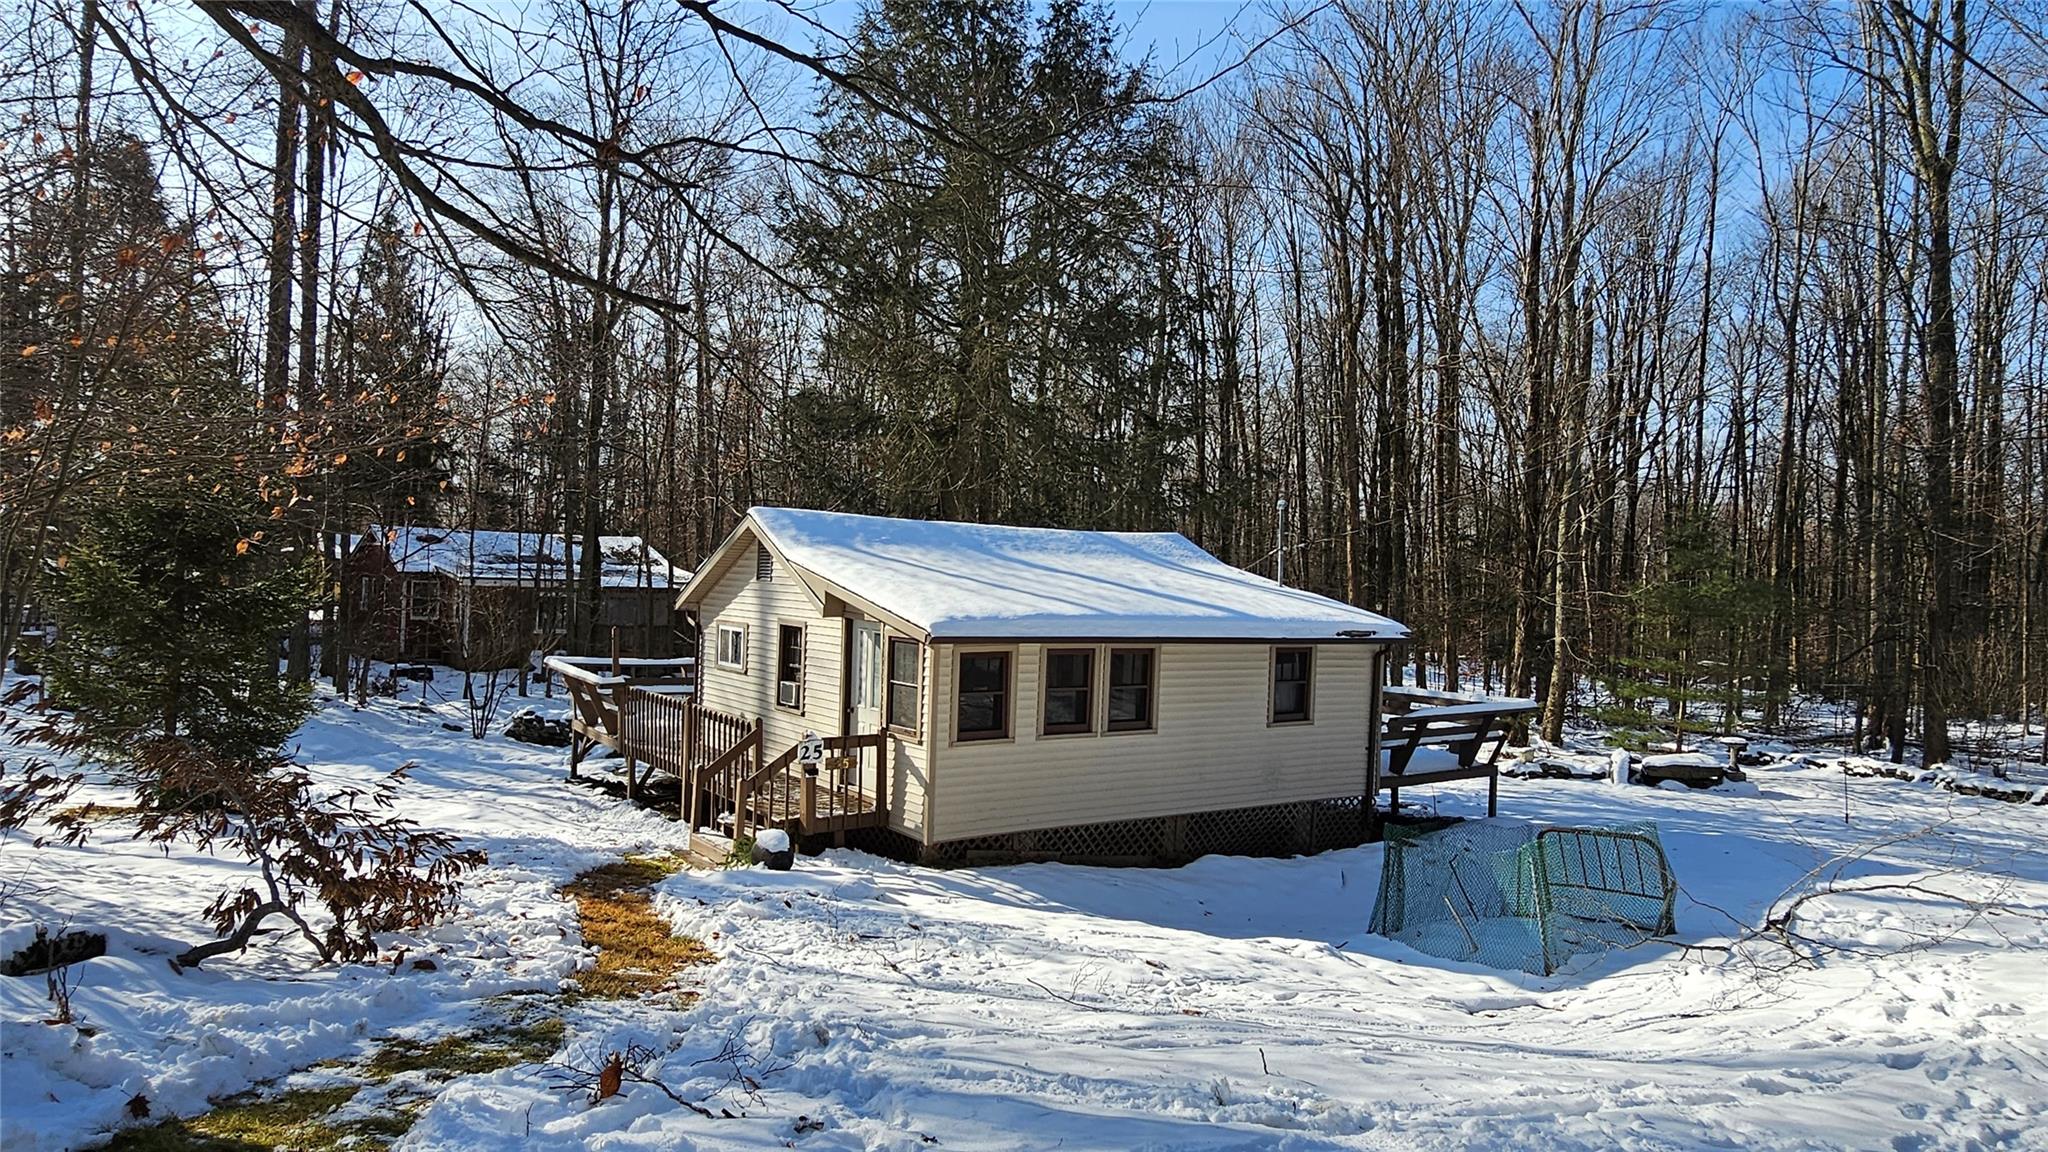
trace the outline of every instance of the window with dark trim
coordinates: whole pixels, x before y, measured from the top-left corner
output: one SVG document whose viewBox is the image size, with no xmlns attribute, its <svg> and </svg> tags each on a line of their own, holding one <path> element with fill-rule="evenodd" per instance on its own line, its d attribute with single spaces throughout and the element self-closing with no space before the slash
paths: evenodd
<svg viewBox="0 0 2048 1152">
<path fill-rule="evenodd" d="M 1147 730 L 1154 726 L 1156 651 L 1152 649 L 1110 649 L 1109 660 L 1107 729 L 1112 732 Z"/>
<path fill-rule="evenodd" d="M 1005 738 L 1009 735 L 1010 654 L 1006 652 L 970 652 L 959 655 L 958 698 L 955 739 L 962 741 Z"/>
<path fill-rule="evenodd" d="M 1311 648 L 1275 648 L 1273 659 L 1271 720 L 1275 723 L 1310 721 L 1310 707 L 1313 653 Z"/>
<path fill-rule="evenodd" d="M 1093 702 L 1092 685 L 1095 662 L 1095 649 L 1052 649 L 1047 652 L 1046 662 L 1043 729 L 1046 734 L 1086 733 L 1093 730 Z"/>
<path fill-rule="evenodd" d="M 408 582 L 411 618 L 415 620 L 436 620 L 440 617 L 441 589 L 438 580 L 426 579 L 416 579 Z"/>
<path fill-rule="evenodd" d="M 804 644 L 804 630 L 802 626 L 782 625 L 779 630 L 777 669 L 777 703 L 783 707 L 801 709 L 802 705 Z"/>
<path fill-rule="evenodd" d="M 919 732 L 922 660 L 921 646 L 917 641 L 892 637 L 888 640 L 886 706 L 886 720 L 889 727 L 913 733 Z"/>
<path fill-rule="evenodd" d="M 559 590 L 542 590 L 536 599 L 536 631 L 549 634 L 566 628 L 568 617 L 568 598 L 566 592 Z"/>
</svg>

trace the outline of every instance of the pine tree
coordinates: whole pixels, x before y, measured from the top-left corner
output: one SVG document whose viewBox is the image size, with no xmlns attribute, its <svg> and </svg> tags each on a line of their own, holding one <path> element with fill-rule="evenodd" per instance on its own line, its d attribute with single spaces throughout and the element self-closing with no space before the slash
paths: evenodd
<svg viewBox="0 0 2048 1152">
<path fill-rule="evenodd" d="M 781 229 L 797 263 L 835 302 L 823 339 L 826 386 L 797 395 L 789 407 L 792 472 L 807 481 L 826 471 L 820 499 L 852 501 L 857 509 L 969 519 L 1104 525 L 1111 519 L 1157 525 L 1164 469 L 1179 456 L 1175 407 L 1163 393 L 1162 295 L 1176 290 L 1159 271 L 1160 238 L 1147 222 L 1154 191 L 1172 180 L 1171 129 L 1142 110 L 1148 77 L 1118 59 L 1112 21 L 1101 6 L 1062 0 L 1039 10 L 1021 0 L 965 4 L 929 0 L 881 0 L 868 6 L 850 40 L 850 70 L 946 128 L 942 135 L 920 130 L 835 87 L 824 91 L 820 141 L 825 160 L 842 173 L 785 202 Z"/>
<path fill-rule="evenodd" d="M 1774 603 L 1769 582 L 1736 576 L 1725 530 L 1705 516 L 1677 520 L 1669 530 L 1667 567 L 1661 579 L 1644 583 L 1631 597 L 1643 654 L 1618 662 L 1619 670 L 1601 679 L 1616 702 L 1591 711 L 1594 719 L 1613 728 L 1621 739 L 1641 744 L 1658 729 L 1672 733 L 1675 748 L 1684 750 L 1687 734 L 1734 729 L 1745 703 L 1745 685 L 1766 679 L 1769 660 L 1744 644 L 1771 615 Z M 1699 714 L 1701 705 L 1716 705 L 1718 725 Z M 1656 701 L 1664 702 L 1666 715 L 1661 723 L 1653 708 Z"/>
<path fill-rule="evenodd" d="M 357 521 L 430 523 L 440 514 L 438 499 L 452 474 L 452 436 L 442 404 L 447 358 L 446 344 L 392 214 L 386 212 L 368 237 L 359 266 L 356 297 L 341 323 L 344 335 L 333 439 L 349 451 L 330 477 L 337 503 Z"/>
<path fill-rule="evenodd" d="M 187 743 L 212 758 L 240 762 L 276 751 L 310 714 L 309 688 L 285 682 L 277 673 L 278 637 L 313 606 L 316 577 L 308 567 L 265 554 L 258 514 L 223 501 L 171 496 L 109 504 L 91 521 L 62 563 L 53 588 L 60 625 L 58 640 L 47 661 L 52 688 L 104 755 L 121 761 L 140 746 L 165 739 Z"/>
</svg>

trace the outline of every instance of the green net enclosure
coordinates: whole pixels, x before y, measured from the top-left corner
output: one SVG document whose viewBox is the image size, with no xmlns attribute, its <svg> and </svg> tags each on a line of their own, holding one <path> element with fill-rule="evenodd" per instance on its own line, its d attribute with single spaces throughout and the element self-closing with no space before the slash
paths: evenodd
<svg viewBox="0 0 2048 1152">
<path fill-rule="evenodd" d="M 1484 819 L 1426 831 L 1391 825 L 1386 829 L 1384 867 L 1370 929 L 1434 956 L 1551 975 L 1575 955 L 1633 944 L 1672 932 L 1676 885 L 1653 823 L 1590 827 L 1542 827 L 1520 822 Z"/>
</svg>

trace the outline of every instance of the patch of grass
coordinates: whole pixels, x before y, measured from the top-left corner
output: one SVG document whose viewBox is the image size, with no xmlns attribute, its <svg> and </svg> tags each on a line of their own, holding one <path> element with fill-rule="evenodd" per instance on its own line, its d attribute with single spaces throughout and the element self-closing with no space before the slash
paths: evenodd
<svg viewBox="0 0 2048 1152">
<path fill-rule="evenodd" d="M 356 1148 L 387 1148 L 410 1131 L 428 1102 L 422 1101 L 386 1114 L 361 1117 L 336 1124 L 335 1129 Z"/>
<path fill-rule="evenodd" d="M 349 1132 L 324 1120 L 354 1097 L 360 1088 L 356 1084 L 293 1090 L 270 1098 L 238 1097 L 224 1102 L 207 1114 L 186 1120 L 173 1120 L 148 1127 L 123 1130 L 108 1146 L 110 1152 L 249 1152 L 256 1149 L 276 1149 L 297 1152 L 329 1152 L 347 1147 Z"/>
<path fill-rule="evenodd" d="M 545 1060 L 559 1049 L 566 1028 L 560 1017 L 537 1016 L 487 1030 L 442 1037 L 428 1042 L 397 1038 L 384 1041 L 363 1067 L 363 1073 L 372 1083 L 381 1083 L 408 1072 L 427 1072 L 436 1080 L 485 1073 L 520 1064 Z"/>
<path fill-rule="evenodd" d="M 204 1116 L 123 1130 L 107 1147 L 115 1152 L 352 1152 L 389 1147 L 409 1130 L 432 1096 L 392 1106 L 380 1114 L 334 1119 L 334 1113 L 355 1098 L 364 1083 L 291 1090 L 267 1097 L 249 1094 L 225 1100 Z M 578 999 L 615 999 L 648 995 L 670 988 L 682 967 L 714 961 L 716 955 L 695 939 L 677 936 L 654 910 L 648 889 L 687 865 L 679 856 L 634 857 L 589 870 L 563 888 L 576 901 L 584 938 L 598 950 L 597 967 L 580 975 Z M 430 1040 L 386 1039 L 364 1063 L 328 1062 L 339 1074 L 380 1085 L 406 1073 L 424 1072 L 435 1082 L 547 1059 L 560 1049 L 566 1029 L 553 998 L 528 1005 L 525 997 L 506 997 L 493 1001 L 504 1017 L 472 1031 Z M 88 805 L 79 808 L 80 819 L 111 819 L 126 813 L 114 806 Z"/>
<path fill-rule="evenodd" d="M 116 1152 L 252 1152 L 256 1149 L 292 1149 L 301 1152 L 338 1152 L 388 1148 L 409 1131 L 438 1088 L 419 1098 L 401 1101 L 386 1097 L 379 1113 L 332 1120 L 332 1114 L 355 1098 L 363 1083 L 295 1090 L 267 1098 L 250 1094 L 226 1100 L 206 1115 L 123 1131 L 108 1147 Z M 503 1021 L 475 1031 L 424 1041 L 390 1037 L 365 1062 L 327 1061 L 320 1065 L 369 1084 L 381 1084 L 407 1072 L 425 1072 L 433 1083 L 547 1059 L 560 1049 L 565 1031 L 565 1021 L 551 1013 L 552 1004 L 524 1004 L 526 997 L 504 997 L 492 1003 L 507 1012 Z"/>
<path fill-rule="evenodd" d="M 52 819 L 60 825 L 65 824 L 109 822 L 135 816 L 139 807 L 131 804 L 107 804 L 89 802 L 85 804 L 67 807 L 54 813 Z"/>
<path fill-rule="evenodd" d="M 667 922 L 655 912 L 647 889 L 685 866 L 679 857 L 631 858 L 590 869 L 565 886 L 563 891 L 576 901 L 583 938 L 597 950 L 596 967 L 577 976 L 581 999 L 620 999 L 649 995 L 670 987 L 682 967 L 712 962 L 716 956 L 698 940 L 675 935 Z"/>
</svg>

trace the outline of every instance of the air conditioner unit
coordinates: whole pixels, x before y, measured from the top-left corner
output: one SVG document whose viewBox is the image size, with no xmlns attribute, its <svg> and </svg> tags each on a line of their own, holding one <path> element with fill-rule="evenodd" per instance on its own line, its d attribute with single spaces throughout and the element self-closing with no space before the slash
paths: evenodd
<svg viewBox="0 0 2048 1152">
<path fill-rule="evenodd" d="M 798 706 L 799 684 L 794 681 L 783 680 L 778 682 L 778 703 L 783 706 L 794 708 Z"/>
</svg>

